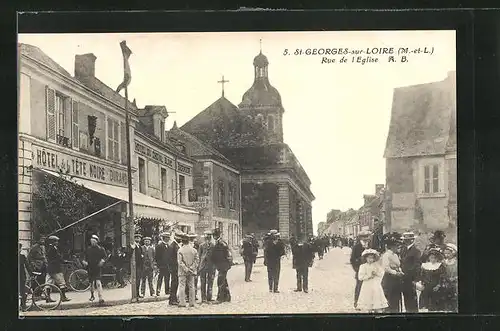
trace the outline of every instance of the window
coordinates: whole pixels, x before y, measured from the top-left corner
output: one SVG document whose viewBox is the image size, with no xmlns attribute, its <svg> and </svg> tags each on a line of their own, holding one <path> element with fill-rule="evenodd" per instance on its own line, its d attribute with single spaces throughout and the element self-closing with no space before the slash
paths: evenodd
<svg viewBox="0 0 500 331">
<path fill-rule="evenodd" d="M 166 169 L 162 168 L 161 171 L 161 184 L 162 200 L 164 200 L 164 202 L 167 198 L 167 178 Z"/>
<path fill-rule="evenodd" d="M 140 193 L 146 194 L 146 174 L 145 163 L 144 159 L 140 158 L 138 159 L 139 167 L 139 189 Z"/>
<path fill-rule="evenodd" d="M 425 165 L 424 168 L 424 193 L 430 194 L 431 193 L 436 193 L 440 192 L 439 187 L 440 187 L 439 182 L 439 165 L 435 164 L 431 164 L 433 165 Z"/>
<path fill-rule="evenodd" d="M 222 181 L 220 181 L 218 185 L 218 206 L 222 208 L 226 207 L 225 206 L 225 191 L 224 182 Z"/>
<path fill-rule="evenodd" d="M 78 149 L 80 145 L 79 140 L 80 135 L 79 128 L 79 106 L 78 102 L 74 101 L 72 103 L 72 146 L 74 149 Z"/>
<path fill-rule="evenodd" d="M 184 200 L 185 186 L 185 176 L 181 175 L 179 175 L 179 201 L 182 205 L 183 204 L 185 199 Z"/>
<path fill-rule="evenodd" d="M 118 162 L 120 161 L 119 131 L 120 131 L 119 122 L 113 119 L 108 118 L 107 123 L 108 121 L 108 129 L 107 127 L 108 135 L 108 147 L 107 145 L 108 153 L 108 159 Z"/>
<path fill-rule="evenodd" d="M 176 188 L 175 183 L 173 178 L 171 181 L 171 188 L 172 200 L 170 201 L 174 202 L 174 200 L 177 201 L 177 199 L 175 195 Z"/>
<path fill-rule="evenodd" d="M 268 115 L 268 129 L 269 131 L 273 131 L 274 133 L 275 129 L 275 121 L 274 116 L 270 115 Z"/>
<path fill-rule="evenodd" d="M 229 192 L 228 190 L 229 200 L 229 208 L 233 210 L 235 209 L 235 185 L 231 183 L 229 186 Z"/>
</svg>

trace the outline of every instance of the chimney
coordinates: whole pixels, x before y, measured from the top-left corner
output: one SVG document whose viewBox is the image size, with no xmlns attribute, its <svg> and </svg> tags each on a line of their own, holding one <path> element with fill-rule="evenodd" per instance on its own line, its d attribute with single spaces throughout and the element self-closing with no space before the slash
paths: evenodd
<svg viewBox="0 0 500 331">
<path fill-rule="evenodd" d="M 376 195 L 380 194 L 381 190 L 385 189 L 384 188 L 384 184 L 376 184 L 375 187 L 375 195 Z"/>
<path fill-rule="evenodd" d="M 95 77 L 95 66 L 96 56 L 92 53 L 86 53 L 88 54 L 76 55 L 75 58 L 75 76 L 76 78 L 80 78 Z"/>
</svg>

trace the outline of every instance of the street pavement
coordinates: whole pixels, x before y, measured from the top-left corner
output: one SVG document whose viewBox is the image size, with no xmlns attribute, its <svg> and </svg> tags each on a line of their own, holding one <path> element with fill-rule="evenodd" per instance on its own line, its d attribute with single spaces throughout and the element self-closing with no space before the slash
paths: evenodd
<svg viewBox="0 0 500 331">
<path fill-rule="evenodd" d="M 349 263 L 350 249 L 331 248 L 321 261 L 316 257 L 313 266 L 309 271 L 309 293 L 297 292 L 292 291 L 296 288 L 296 276 L 295 271 L 292 267 L 292 258 L 283 257 L 280 278 L 279 293 L 272 293 L 268 292 L 267 271 L 262 259 L 258 259 L 253 269 L 252 276 L 252 282 L 244 282 L 244 265 L 234 265 L 227 275 L 232 298 L 231 302 L 217 305 L 197 303 L 196 307 L 188 308 L 169 306 L 164 297 L 157 298 L 154 302 L 127 303 L 105 307 L 91 307 L 50 311 L 34 311 L 23 313 L 23 316 L 41 316 L 122 315 L 167 315 L 200 314 L 281 314 L 314 313 L 355 313 L 353 306 L 354 273 Z M 105 300 L 110 298 L 113 291 L 124 291 L 120 296 L 130 294 L 130 288 L 105 291 Z M 216 279 L 214 285 L 214 300 L 217 292 Z M 84 295 L 87 301 L 89 293 L 78 294 L 70 293 L 76 295 Z"/>
</svg>

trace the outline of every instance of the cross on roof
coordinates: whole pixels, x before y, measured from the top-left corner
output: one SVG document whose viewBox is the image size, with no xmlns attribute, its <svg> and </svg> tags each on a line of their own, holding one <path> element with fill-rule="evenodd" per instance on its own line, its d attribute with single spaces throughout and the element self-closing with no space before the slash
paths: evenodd
<svg viewBox="0 0 500 331">
<path fill-rule="evenodd" d="M 260 44 L 260 53 L 262 53 L 262 39 L 259 40 Z"/>
<path fill-rule="evenodd" d="M 224 80 L 224 75 L 222 75 L 222 80 L 221 80 L 217 82 L 222 84 L 222 95 L 224 98 L 224 84 L 230 81 L 226 80 Z"/>
</svg>

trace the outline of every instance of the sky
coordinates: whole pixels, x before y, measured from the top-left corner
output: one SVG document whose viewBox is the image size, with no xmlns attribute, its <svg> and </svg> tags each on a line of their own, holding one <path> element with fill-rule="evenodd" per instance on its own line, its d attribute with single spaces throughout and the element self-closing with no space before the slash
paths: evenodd
<svg viewBox="0 0 500 331">
<path fill-rule="evenodd" d="M 143 33 L 137 34 L 19 34 L 19 42 L 35 45 L 73 75 L 75 54 L 93 53 L 96 57 L 96 78 L 115 89 L 123 80 L 123 62 L 119 42 L 125 39 L 132 52 L 129 62 L 133 76 L 128 90 L 130 101 L 135 98 L 138 106 L 153 105 L 164 105 L 171 113 L 167 120 L 167 130 L 173 125 L 174 120 L 181 126 L 221 97 L 221 76 L 229 81 L 225 86 L 225 97 L 237 106 L 241 102 L 243 94 L 251 87 L 254 78 L 253 59 L 259 52 L 260 44 L 269 61 L 269 81 L 280 93 L 285 111 L 283 120 L 284 140 L 296 155 L 312 182 L 311 189 L 316 198 L 312 204 L 314 231 L 319 222 L 326 221 L 326 214 L 332 209 L 357 209 L 363 205 L 363 194 L 374 194 L 375 184 L 385 184 L 385 161 L 383 155 L 389 127 L 393 92 L 394 88 L 443 80 L 450 70 L 455 70 L 456 64 L 455 31 L 320 31 L 316 32 Z M 305 55 L 307 49 L 321 49 L 344 48 L 362 50 L 394 47 L 395 53 L 401 47 L 433 49 L 433 54 L 409 54 L 406 62 L 401 62 L 396 54 L 396 62 L 388 62 L 388 56 L 366 55 L 380 62 L 356 63 L 357 55 L 347 55 L 347 63 L 340 63 L 341 55 Z M 335 63 L 322 63 L 323 58 L 335 59 Z M 294 55 L 296 49 L 302 49 L 302 54 Z M 290 55 L 284 55 L 285 48 Z"/>
</svg>

